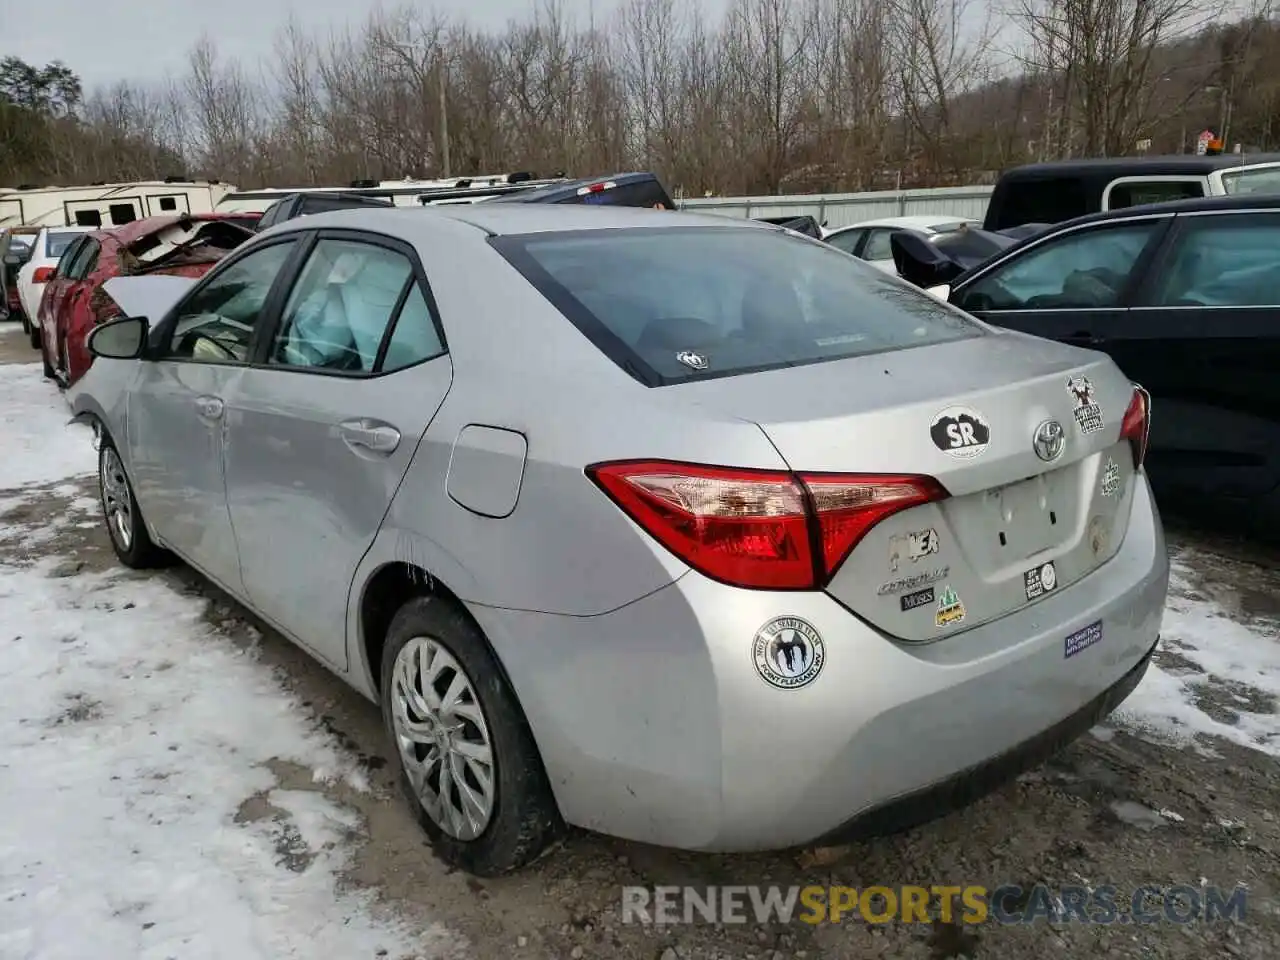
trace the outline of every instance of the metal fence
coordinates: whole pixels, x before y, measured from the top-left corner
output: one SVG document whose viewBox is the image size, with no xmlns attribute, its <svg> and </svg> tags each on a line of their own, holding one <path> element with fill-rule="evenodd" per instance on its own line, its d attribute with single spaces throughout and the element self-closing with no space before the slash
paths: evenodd
<svg viewBox="0 0 1280 960">
<path fill-rule="evenodd" d="M 860 193 L 791 195 L 758 197 L 693 198 L 680 201 L 680 208 L 705 213 L 746 218 L 797 216 L 809 215 L 833 229 L 873 219 L 920 214 L 934 214 L 982 220 L 992 191 L 992 186 L 967 186 Z"/>
</svg>

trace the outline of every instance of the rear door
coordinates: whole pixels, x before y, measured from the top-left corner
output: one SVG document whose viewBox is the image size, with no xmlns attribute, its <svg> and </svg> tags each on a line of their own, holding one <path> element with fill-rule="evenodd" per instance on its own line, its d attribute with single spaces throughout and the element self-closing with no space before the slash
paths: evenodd
<svg viewBox="0 0 1280 960">
<path fill-rule="evenodd" d="M 357 567 L 374 538 L 421 437 L 449 389 L 452 371 L 424 272 L 412 247 L 389 238 L 359 232 L 328 230 L 318 232 L 275 329 L 227 399 L 226 479 L 229 510 L 239 549 L 245 589 L 256 608 L 329 663 L 345 669 L 347 593 Z"/>
<path fill-rule="evenodd" d="M 1081 346 L 1105 350 L 1104 335 L 1107 324 L 1124 315 L 1173 218 L 1169 215 L 1092 223 L 1051 234 L 1037 243 L 1022 248 L 957 284 L 950 293 L 949 302 L 994 324 Z"/>
<path fill-rule="evenodd" d="M 1161 256 L 1153 265 L 1130 311 L 1109 321 L 1104 331 L 1105 347 L 1123 368 L 1152 392 L 1155 402 L 1149 459 L 1152 476 L 1163 491 L 1247 498 L 1265 494 L 1280 484 L 1280 293 L 1280 210 L 1181 214 Z"/>
</svg>

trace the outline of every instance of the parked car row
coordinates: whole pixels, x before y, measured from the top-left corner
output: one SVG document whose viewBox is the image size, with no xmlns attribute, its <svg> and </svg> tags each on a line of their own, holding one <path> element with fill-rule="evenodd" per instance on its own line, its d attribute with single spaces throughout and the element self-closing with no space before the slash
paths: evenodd
<svg viewBox="0 0 1280 960">
<path fill-rule="evenodd" d="M 254 232 L 242 224 L 256 220 L 256 216 L 207 214 L 149 217 L 107 229 L 80 227 L 38 228 L 31 236 L 30 250 L 23 263 L 16 256 L 6 255 L 6 266 L 16 269 L 16 286 L 24 328 L 33 347 L 41 351 L 45 375 L 65 387 L 86 372 L 91 359 L 84 340 L 95 326 L 120 313 L 118 307 L 103 290 L 103 283 L 111 277 L 154 274 L 197 278 Z"/>
</svg>

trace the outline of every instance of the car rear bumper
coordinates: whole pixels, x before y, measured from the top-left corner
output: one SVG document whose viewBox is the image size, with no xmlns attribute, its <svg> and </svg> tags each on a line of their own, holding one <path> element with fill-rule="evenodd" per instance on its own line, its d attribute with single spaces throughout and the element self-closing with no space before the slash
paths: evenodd
<svg viewBox="0 0 1280 960">
<path fill-rule="evenodd" d="M 609 614 L 578 618 L 480 607 L 474 611 L 504 663 L 533 729 L 563 814 L 572 824 L 631 839 L 693 850 L 742 851 L 785 848 L 843 834 L 894 829 L 936 815 L 992 786 L 1067 742 L 1115 706 L 1138 682 L 1158 636 L 1168 583 L 1168 562 L 1158 514 L 1144 476 L 1132 497 L 1130 527 L 1116 557 L 1083 580 L 1014 614 L 938 642 L 910 644 L 890 640 L 823 594 L 735 590 L 694 573 Z M 826 660 L 816 680 L 798 689 L 778 689 L 756 672 L 751 646 L 757 630 L 777 616 L 801 617 L 822 636 Z M 1068 657 L 1064 646 L 1067 636 L 1100 621 L 1101 639 Z"/>
</svg>

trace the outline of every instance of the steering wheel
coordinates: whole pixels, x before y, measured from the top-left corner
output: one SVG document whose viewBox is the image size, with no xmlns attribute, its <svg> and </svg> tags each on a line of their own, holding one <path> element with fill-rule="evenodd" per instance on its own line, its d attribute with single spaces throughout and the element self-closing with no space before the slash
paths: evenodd
<svg viewBox="0 0 1280 960">
<path fill-rule="evenodd" d="M 191 341 L 191 356 L 200 360 L 229 360 L 238 361 L 244 359 L 235 349 L 217 338 L 203 333 L 189 333 L 183 339 L 183 346 Z"/>
<path fill-rule="evenodd" d="M 238 361 L 243 359 L 235 349 L 239 344 L 232 346 L 213 336 L 198 330 L 185 333 L 179 342 L 179 353 L 196 358 L 201 358 L 203 353 L 205 359 Z"/>
</svg>

